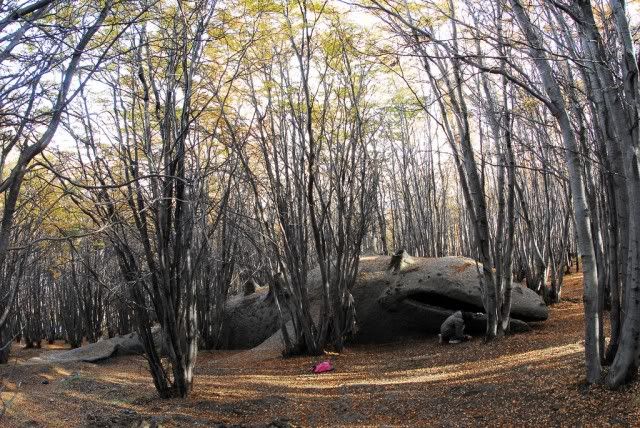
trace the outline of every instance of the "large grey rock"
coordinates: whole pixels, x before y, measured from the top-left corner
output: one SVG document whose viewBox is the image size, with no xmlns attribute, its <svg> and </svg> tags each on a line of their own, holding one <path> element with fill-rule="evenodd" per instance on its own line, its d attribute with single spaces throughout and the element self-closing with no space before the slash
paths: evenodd
<svg viewBox="0 0 640 428">
<path fill-rule="evenodd" d="M 482 266 L 477 266 L 475 261 L 462 257 L 423 258 L 413 257 L 401 252 L 393 256 L 362 257 L 359 275 L 352 292 L 355 301 L 359 331 L 353 340 L 359 342 L 387 342 L 406 337 L 437 333 L 443 321 L 457 309 L 475 314 L 466 330 L 477 335 L 484 332 L 486 317 L 483 313 L 482 294 L 478 273 Z M 239 296 L 232 299 L 227 306 L 228 311 L 223 326 L 226 347 L 230 349 L 243 349 L 252 348 L 273 336 L 279 336 L 277 312 L 272 300 L 265 291 L 245 297 Z M 535 292 L 514 282 L 512 296 L 513 301 L 511 313 L 513 332 L 528 331 L 528 322 L 543 321 L 548 318 L 548 309 L 541 298 Z M 321 302 L 319 274 L 315 271 L 309 275 L 310 298 L 312 302 L 312 312 L 317 313 L 321 310 Z M 282 340 L 273 337 L 265 343 L 273 344 Z"/>
</svg>

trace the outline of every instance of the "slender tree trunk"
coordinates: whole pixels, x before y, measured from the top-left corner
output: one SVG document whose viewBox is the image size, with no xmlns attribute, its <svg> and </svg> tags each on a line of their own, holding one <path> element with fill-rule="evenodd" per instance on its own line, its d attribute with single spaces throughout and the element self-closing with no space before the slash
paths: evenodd
<svg viewBox="0 0 640 428">
<path fill-rule="evenodd" d="M 598 317 L 598 278 L 594 247 L 591 232 L 591 214 L 588 207 L 585 187 L 576 139 L 560 88 L 556 80 L 551 67 L 548 62 L 543 45 L 531 22 L 527 13 L 519 0 L 511 0 L 514 13 L 528 40 L 530 55 L 539 71 L 547 94 L 551 101 L 551 110 L 561 129 L 569 174 L 577 233 L 579 250 L 583 261 L 584 281 L 585 337 L 585 357 L 587 369 L 587 382 L 596 383 L 600 381 L 601 371 L 601 361 L 599 348 L 600 324 Z"/>
</svg>

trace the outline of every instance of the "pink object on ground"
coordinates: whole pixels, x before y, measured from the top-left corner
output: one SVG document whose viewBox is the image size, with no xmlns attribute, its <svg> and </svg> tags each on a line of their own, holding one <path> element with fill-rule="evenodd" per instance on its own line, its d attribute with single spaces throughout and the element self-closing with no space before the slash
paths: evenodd
<svg viewBox="0 0 640 428">
<path fill-rule="evenodd" d="M 332 361 L 327 360 L 315 364 L 312 369 L 313 373 L 317 374 L 327 372 L 334 370 L 334 368 L 331 362 Z"/>
</svg>

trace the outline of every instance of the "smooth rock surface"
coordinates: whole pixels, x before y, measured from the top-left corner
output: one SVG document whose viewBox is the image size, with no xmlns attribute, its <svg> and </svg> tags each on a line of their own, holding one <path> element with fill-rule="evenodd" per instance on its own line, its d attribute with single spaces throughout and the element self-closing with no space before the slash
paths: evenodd
<svg viewBox="0 0 640 428">
<path fill-rule="evenodd" d="M 221 339 L 221 347 L 227 349 L 248 349 L 257 346 L 277 331 L 278 327 L 278 312 L 273 298 L 269 293 L 268 287 L 262 287 L 252 294 L 245 296 L 233 296 L 227 301 Z"/>
<path fill-rule="evenodd" d="M 29 362 L 46 362 L 53 363 L 72 362 L 79 361 L 95 363 L 108 358 L 120 355 L 138 355 L 144 352 L 142 343 L 137 333 L 130 333 L 130 334 L 103 340 L 66 351 L 44 353 L 41 357 L 32 358 Z"/>
</svg>

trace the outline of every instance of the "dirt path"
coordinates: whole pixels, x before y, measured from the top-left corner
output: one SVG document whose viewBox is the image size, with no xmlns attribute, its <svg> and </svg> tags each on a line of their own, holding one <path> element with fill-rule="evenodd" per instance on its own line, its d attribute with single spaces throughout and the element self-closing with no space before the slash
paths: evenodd
<svg viewBox="0 0 640 428">
<path fill-rule="evenodd" d="M 551 425 L 640 426 L 640 386 L 636 384 L 616 393 L 597 387 L 584 387 L 583 334 L 580 276 L 573 275 L 566 278 L 564 302 L 552 308 L 549 321 L 535 328 L 533 332 L 485 345 L 478 339 L 456 346 L 440 346 L 434 338 L 382 346 L 353 346 L 340 356 L 332 356 L 337 371 L 321 375 L 309 374 L 312 358 L 279 359 L 262 362 L 246 361 L 229 352 L 204 352 L 199 355 L 196 389 L 189 399 L 164 401 L 156 398 L 142 358 L 126 357 L 97 365 L 82 363 L 33 366 L 14 364 L 0 368 L 6 387 L 1 395 L 4 400 L 13 399 L 6 416 L 0 420 L 0 426 L 126 426 L 143 421 L 164 426 L 209 426 L 228 424 L 288 426 L 286 422 L 303 426 L 472 426 L 485 425 L 546 426 Z M 37 351 L 16 349 L 13 355 L 20 361 L 36 355 Z"/>
</svg>

